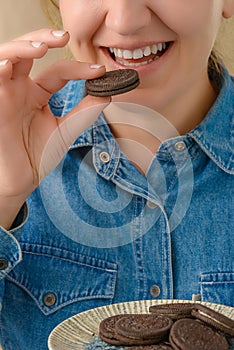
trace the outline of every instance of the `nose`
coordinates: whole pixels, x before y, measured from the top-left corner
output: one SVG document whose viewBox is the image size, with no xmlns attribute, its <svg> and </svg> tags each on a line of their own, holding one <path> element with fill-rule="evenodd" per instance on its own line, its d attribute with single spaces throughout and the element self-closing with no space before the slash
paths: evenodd
<svg viewBox="0 0 234 350">
<path fill-rule="evenodd" d="M 107 10 L 105 21 L 106 26 L 111 30 L 121 35 L 127 36 L 128 35 L 133 35 L 141 29 L 145 27 L 150 23 L 151 19 L 151 12 L 149 8 L 145 4 L 143 0 L 111 0 Z"/>
</svg>

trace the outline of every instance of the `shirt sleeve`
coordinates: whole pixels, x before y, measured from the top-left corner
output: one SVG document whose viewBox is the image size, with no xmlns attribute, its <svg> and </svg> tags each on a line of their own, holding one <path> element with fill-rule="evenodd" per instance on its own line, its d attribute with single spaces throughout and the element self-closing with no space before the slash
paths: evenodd
<svg viewBox="0 0 234 350">
<path fill-rule="evenodd" d="M 13 234 L 11 232 L 7 231 L 0 227 L 0 243 L 1 241 L 0 250 L 0 280 L 5 277 L 5 275 L 11 271 L 21 260 L 21 250 L 18 242 L 15 238 Z"/>
<path fill-rule="evenodd" d="M 28 208 L 26 203 L 25 203 L 18 214 L 13 224 L 11 229 L 8 231 L 1 227 L 0 228 L 0 282 L 22 259 L 22 254 L 21 249 L 19 243 L 15 237 L 18 230 L 20 230 L 27 220 L 28 216 Z M 0 299 L 1 295 L 0 293 Z M 1 304 L 1 299 L 0 300 Z"/>
<path fill-rule="evenodd" d="M 17 240 L 14 235 L 20 230 L 27 220 L 28 216 L 28 208 L 26 202 L 21 209 L 14 222 L 12 226 L 11 230 L 8 231 L 1 227 L 0 228 L 0 315 L 1 313 L 4 295 L 5 283 L 4 277 L 22 260 L 22 253 L 19 242 Z M 0 350 L 1 348 L 1 331 L 0 333 Z"/>
</svg>

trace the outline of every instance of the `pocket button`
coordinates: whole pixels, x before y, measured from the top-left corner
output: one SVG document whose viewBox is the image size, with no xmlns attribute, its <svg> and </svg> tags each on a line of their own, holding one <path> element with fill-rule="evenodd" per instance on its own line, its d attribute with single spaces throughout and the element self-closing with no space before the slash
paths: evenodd
<svg viewBox="0 0 234 350">
<path fill-rule="evenodd" d="M 159 297 L 159 296 L 161 292 L 160 287 L 156 285 L 152 285 L 150 289 L 150 293 L 152 297 L 156 298 Z"/>
<path fill-rule="evenodd" d="M 43 300 L 44 304 L 49 307 L 49 306 L 53 306 L 56 302 L 56 297 L 54 293 L 48 293 L 44 296 Z"/>
<path fill-rule="evenodd" d="M 4 258 L 0 258 L 0 270 L 5 270 L 3 269 L 7 268 L 8 264 L 8 260 Z"/>
</svg>

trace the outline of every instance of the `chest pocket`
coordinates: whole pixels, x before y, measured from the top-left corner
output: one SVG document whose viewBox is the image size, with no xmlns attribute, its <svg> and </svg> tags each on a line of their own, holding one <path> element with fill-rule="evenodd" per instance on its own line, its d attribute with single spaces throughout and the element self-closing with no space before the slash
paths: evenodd
<svg viewBox="0 0 234 350">
<path fill-rule="evenodd" d="M 53 313 L 63 307 L 75 302 L 92 300 L 105 299 L 107 303 L 112 301 L 114 296 L 117 270 L 116 264 L 106 261 L 91 257 L 87 257 L 82 255 L 72 254 L 72 260 L 70 253 L 63 252 L 63 258 L 53 255 L 30 252 L 23 251 L 23 261 L 8 275 L 7 279 L 14 283 L 19 287 L 26 291 L 36 303 L 42 312 L 46 315 Z"/>
<path fill-rule="evenodd" d="M 234 272 L 219 272 L 217 273 L 209 273 L 201 274 L 200 279 L 200 286 L 202 301 L 207 301 L 234 307 Z"/>
</svg>

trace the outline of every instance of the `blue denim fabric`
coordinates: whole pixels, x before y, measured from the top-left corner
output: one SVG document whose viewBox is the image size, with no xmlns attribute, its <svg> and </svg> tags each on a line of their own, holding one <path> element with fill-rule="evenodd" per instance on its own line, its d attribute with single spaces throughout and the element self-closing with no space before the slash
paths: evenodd
<svg viewBox="0 0 234 350">
<path fill-rule="evenodd" d="M 221 91 L 215 103 L 202 123 L 186 135 L 164 140 L 155 156 L 145 177 L 133 166 L 119 148 L 102 116 L 76 140 L 60 164 L 28 199 L 28 209 L 23 207 L 15 224 L 16 228 L 10 231 L 0 230 L 0 258 L 8 261 L 8 265 L 0 270 L 1 342 L 4 350 L 46 350 L 48 335 L 56 325 L 68 317 L 85 310 L 107 304 L 140 299 L 192 299 L 193 294 L 201 300 L 234 306 L 233 209 L 234 138 L 233 134 L 234 98 L 234 81 L 225 70 Z M 71 81 L 50 100 L 51 110 L 57 115 L 62 116 L 72 109 L 84 95 L 84 82 Z"/>
</svg>

